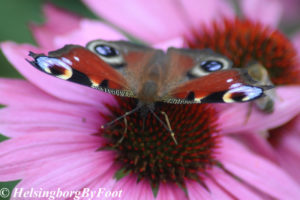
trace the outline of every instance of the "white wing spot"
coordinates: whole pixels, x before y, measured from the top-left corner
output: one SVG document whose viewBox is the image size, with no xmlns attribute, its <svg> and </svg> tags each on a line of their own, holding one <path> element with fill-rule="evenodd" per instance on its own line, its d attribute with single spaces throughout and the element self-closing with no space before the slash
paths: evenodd
<svg viewBox="0 0 300 200">
<path fill-rule="evenodd" d="M 74 59 L 79 62 L 80 61 L 79 57 L 75 56 L 74 55 Z"/>
</svg>

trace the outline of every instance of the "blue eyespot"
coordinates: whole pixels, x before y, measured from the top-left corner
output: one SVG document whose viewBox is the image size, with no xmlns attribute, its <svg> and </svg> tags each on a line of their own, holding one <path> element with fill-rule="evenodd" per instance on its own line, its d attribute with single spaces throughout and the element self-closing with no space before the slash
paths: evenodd
<svg viewBox="0 0 300 200">
<path fill-rule="evenodd" d="M 111 57 L 118 56 L 119 54 L 118 50 L 117 50 L 114 48 L 110 46 L 106 45 L 98 45 L 95 47 L 95 51 L 100 55 L 106 57 Z"/>
<path fill-rule="evenodd" d="M 209 72 L 213 72 L 221 70 L 223 68 L 223 64 L 222 63 L 218 61 L 213 61 L 209 60 L 207 61 L 203 61 L 200 65 L 204 71 Z"/>
</svg>

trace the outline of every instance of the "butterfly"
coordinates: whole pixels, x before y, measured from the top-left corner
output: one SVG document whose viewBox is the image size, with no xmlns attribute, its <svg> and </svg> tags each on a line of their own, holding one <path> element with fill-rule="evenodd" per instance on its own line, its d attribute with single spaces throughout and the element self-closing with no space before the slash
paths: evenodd
<svg viewBox="0 0 300 200">
<path fill-rule="evenodd" d="M 62 48 L 48 53 L 48 55 L 38 54 L 31 52 L 28 54 L 34 59 L 27 61 L 38 69 L 46 73 L 61 79 L 77 83 L 109 93 L 118 96 L 136 98 L 138 101 L 136 108 L 117 118 L 112 123 L 129 115 L 134 112 L 139 111 L 144 118 L 150 111 L 159 120 L 164 124 L 156 115 L 154 111 L 156 102 L 162 102 L 174 104 L 219 103 L 248 102 L 264 96 L 264 92 L 273 87 L 269 85 L 261 85 L 250 76 L 246 69 L 233 68 L 232 63 L 228 58 L 209 49 L 197 50 L 170 47 L 165 51 L 142 45 L 126 41 L 113 41 L 95 40 L 90 42 L 84 47 L 77 45 L 66 45 Z M 173 134 L 169 125 L 164 126 Z"/>
</svg>

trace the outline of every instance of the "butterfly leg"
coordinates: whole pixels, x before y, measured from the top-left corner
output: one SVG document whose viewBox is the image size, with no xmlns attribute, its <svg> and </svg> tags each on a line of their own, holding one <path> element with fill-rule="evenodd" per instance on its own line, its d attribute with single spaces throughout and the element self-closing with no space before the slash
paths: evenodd
<svg viewBox="0 0 300 200">
<path fill-rule="evenodd" d="M 163 111 L 161 111 L 161 114 L 163 114 L 165 118 L 165 120 L 170 131 L 172 139 L 173 139 L 176 145 L 178 144 L 178 143 L 175 137 L 175 134 L 172 129 L 169 121 L 168 115 Z"/>
<path fill-rule="evenodd" d="M 138 107 L 134 108 L 134 109 L 130 111 L 125 113 L 125 114 L 121 116 L 116 118 L 110 122 L 107 123 L 101 126 L 102 129 L 106 128 L 110 126 L 114 123 L 118 121 L 123 118 L 124 118 L 129 115 L 139 110 L 140 108 L 141 107 Z"/>
<path fill-rule="evenodd" d="M 115 145 L 116 146 L 117 146 L 122 143 L 124 139 L 126 134 L 127 134 L 128 123 L 125 115 L 124 120 L 125 128 L 122 136 Z"/>
<path fill-rule="evenodd" d="M 168 118 L 167 114 L 165 112 L 161 112 L 164 116 L 167 123 L 167 125 L 156 115 L 154 111 L 150 110 L 150 111 L 154 116 L 165 128 L 167 130 L 170 132 L 171 136 L 174 141 L 176 145 L 178 144 L 176 138 L 175 139 L 175 134 L 171 128 Z"/>
</svg>

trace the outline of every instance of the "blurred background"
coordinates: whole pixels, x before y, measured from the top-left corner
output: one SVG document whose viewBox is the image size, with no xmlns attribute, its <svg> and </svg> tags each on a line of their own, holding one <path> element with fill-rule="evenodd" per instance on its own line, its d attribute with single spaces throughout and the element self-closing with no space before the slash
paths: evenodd
<svg viewBox="0 0 300 200">
<path fill-rule="evenodd" d="M 33 23 L 42 24 L 45 20 L 42 11 L 42 5 L 47 2 L 49 2 L 65 9 L 87 18 L 100 19 L 95 15 L 79 0 L 29 0 L 25 1 L 19 0 L 1 0 L 0 3 L 0 42 L 8 40 L 14 41 L 18 43 L 27 43 L 36 44 L 30 32 L 28 27 L 29 23 Z M 286 34 L 291 35 L 295 32 L 300 30 L 300 0 L 286 0 L 283 14 L 285 18 L 289 17 L 285 21 L 289 21 L 289 23 L 280 23 L 279 29 Z M 0 50 L 0 77 L 5 77 L 22 78 L 20 74 L 11 66 L 3 55 Z M 238 0 L 223 0 L 226 1 L 231 1 L 234 5 L 238 5 Z M 238 10 L 237 6 L 234 7 Z M 262 12 L 257 14 L 263 14 Z"/>
<path fill-rule="evenodd" d="M 90 11 L 85 6 L 80 0 L 71 0 L 73 1 L 65 0 L 29 0 L 25 1 L 19 0 L 0 0 L 0 42 L 8 40 L 14 41 L 18 43 L 27 43 L 36 44 L 27 25 L 31 22 L 39 24 L 43 23 L 45 19 L 42 12 L 42 5 L 47 2 L 50 2 L 57 6 L 62 7 L 66 9 L 88 18 L 92 18 L 96 19 L 97 17 Z M 0 51 L 0 77 L 8 77 L 21 78 L 21 75 L 13 68 Z"/>
</svg>

